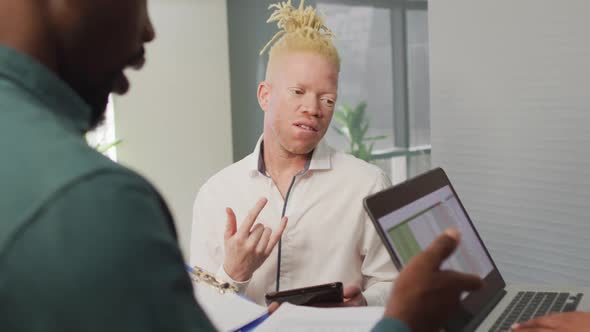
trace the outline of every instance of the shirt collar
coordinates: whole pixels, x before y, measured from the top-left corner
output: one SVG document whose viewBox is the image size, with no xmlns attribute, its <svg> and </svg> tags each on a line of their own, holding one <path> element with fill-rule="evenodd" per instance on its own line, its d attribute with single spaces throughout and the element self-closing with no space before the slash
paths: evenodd
<svg viewBox="0 0 590 332">
<path fill-rule="evenodd" d="M 74 90 L 56 75 L 55 73 L 35 59 L 27 55 L 0 44 L 0 80 L 4 80 L 9 81 L 36 98 L 74 130 L 83 133 L 89 129 L 91 114 L 91 109 Z"/>
<path fill-rule="evenodd" d="M 309 170 L 315 171 L 316 170 L 327 170 L 331 169 L 331 160 L 333 151 L 323 138 L 318 144 L 312 153 L 312 158 L 306 165 L 305 169 L 301 172 L 303 173 Z M 253 152 L 250 156 L 249 173 L 253 176 L 259 174 L 266 175 L 266 169 L 263 156 L 263 136 L 261 136 L 258 141 Z"/>
</svg>

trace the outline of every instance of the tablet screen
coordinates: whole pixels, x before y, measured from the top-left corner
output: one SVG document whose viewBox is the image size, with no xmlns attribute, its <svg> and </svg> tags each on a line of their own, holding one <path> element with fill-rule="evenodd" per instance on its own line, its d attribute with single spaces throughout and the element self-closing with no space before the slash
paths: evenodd
<svg viewBox="0 0 590 332">
<path fill-rule="evenodd" d="M 450 269 L 477 275 L 484 279 L 492 271 L 494 267 L 453 192 L 449 186 L 445 186 L 377 219 L 384 231 L 387 239 L 403 266 L 415 255 L 430 245 L 433 240 L 447 228 L 454 228 L 460 231 L 461 235 L 460 245 L 450 258 L 445 261 L 442 266 L 443 269 Z"/>
</svg>

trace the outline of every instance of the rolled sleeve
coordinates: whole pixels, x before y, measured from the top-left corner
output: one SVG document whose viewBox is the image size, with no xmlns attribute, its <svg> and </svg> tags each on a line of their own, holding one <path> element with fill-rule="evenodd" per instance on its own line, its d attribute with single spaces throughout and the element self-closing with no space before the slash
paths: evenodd
<svg viewBox="0 0 590 332">
<path fill-rule="evenodd" d="M 233 280 L 226 272 L 223 266 L 224 265 L 222 265 L 217 272 L 216 276 L 221 279 L 231 283 L 235 285 L 238 289 L 238 293 L 243 294 L 244 294 L 249 284 L 251 279 L 242 282 Z"/>
</svg>

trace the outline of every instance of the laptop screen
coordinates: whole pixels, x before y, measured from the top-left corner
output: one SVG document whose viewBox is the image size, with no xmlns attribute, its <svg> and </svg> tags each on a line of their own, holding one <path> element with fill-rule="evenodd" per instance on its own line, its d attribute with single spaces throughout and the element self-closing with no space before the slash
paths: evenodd
<svg viewBox="0 0 590 332">
<path fill-rule="evenodd" d="M 477 275 L 484 279 L 493 269 L 493 265 L 481 244 L 470 223 L 451 188 L 447 185 L 416 200 L 390 213 L 377 219 L 385 233 L 387 240 L 401 261 L 402 265 L 406 265 L 411 258 L 430 245 L 433 240 L 447 228 L 454 228 L 460 231 L 461 235 L 460 245 L 450 258 L 444 262 L 442 268 L 454 270 Z"/>
<path fill-rule="evenodd" d="M 477 275 L 484 280 L 484 287 L 476 292 L 463 294 L 460 310 L 447 322 L 447 330 L 454 331 L 475 326 L 502 297 L 505 293 L 505 283 L 494 262 L 444 171 L 439 167 L 402 183 L 365 198 L 365 207 L 395 265 L 401 269 L 414 256 L 429 246 L 436 237 L 448 228 L 454 228 L 461 232 L 461 240 L 457 249 L 442 265 L 443 269 L 454 270 Z"/>
</svg>

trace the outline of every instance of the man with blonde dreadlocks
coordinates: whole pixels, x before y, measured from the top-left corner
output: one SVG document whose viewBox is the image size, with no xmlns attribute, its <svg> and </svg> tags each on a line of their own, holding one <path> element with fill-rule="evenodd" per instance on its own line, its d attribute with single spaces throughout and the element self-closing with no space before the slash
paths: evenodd
<svg viewBox="0 0 590 332">
<path fill-rule="evenodd" d="M 265 80 L 259 84 L 257 96 L 265 117 L 263 133 L 252 154 L 214 175 L 200 190 L 195 202 L 191 246 L 191 263 L 215 272 L 221 277 L 234 282 L 244 294 L 262 305 L 265 293 L 337 281 L 344 282 L 345 306 L 385 305 L 392 282 L 397 272 L 362 206 L 363 197 L 391 186 L 388 177 L 375 166 L 330 148 L 323 139 L 331 120 L 336 102 L 340 64 L 339 54 L 332 41 L 332 34 L 311 6 L 304 7 L 303 0 L 297 8 L 289 1 L 270 6 L 276 9 L 267 22 L 277 22 L 280 30 L 262 50 L 270 49 Z"/>
</svg>

